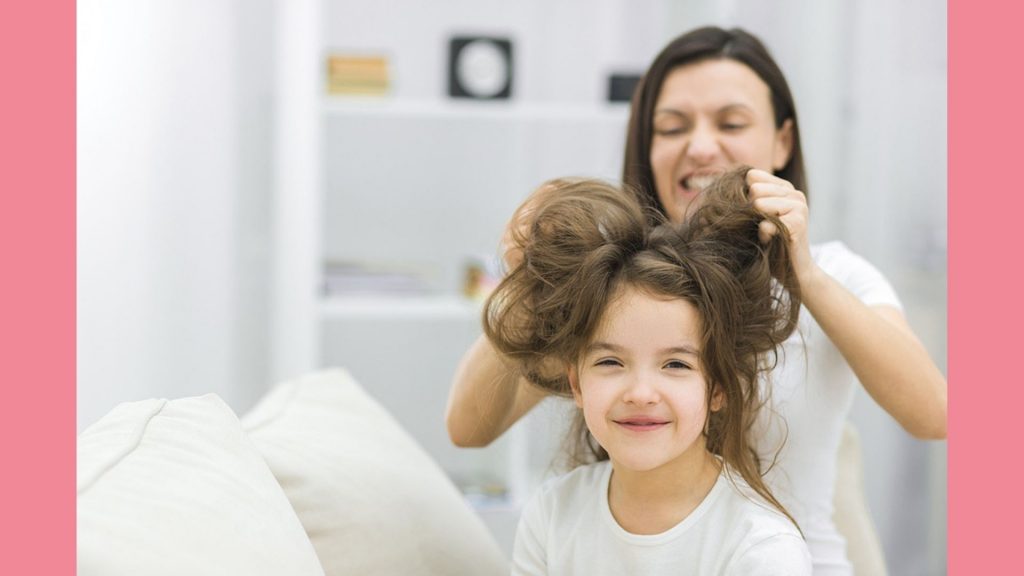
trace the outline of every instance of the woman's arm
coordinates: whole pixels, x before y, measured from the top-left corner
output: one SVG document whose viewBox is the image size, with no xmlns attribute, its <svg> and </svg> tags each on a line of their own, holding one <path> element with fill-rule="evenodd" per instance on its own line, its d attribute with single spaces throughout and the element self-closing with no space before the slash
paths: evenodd
<svg viewBox="0 0 1024 576">
<path fill-rule="evenodd" d="M 546 395 L 509 369 L 485 336 L 481 335 L 464 355 L 456 371 L 449 396 L 446 414 L 446 426 L 452 442 L 461 447 L 479 447 L 488 445 L 502 434 L 540 401 Z"/>
<path fill-rule="evenodd" d="M 801 279 L 803 302 L 820 326 L 839 350 L 872 398 L 900 423 L 907 432 L 920 439 L 942 439 L 946 437 L 947 397 L 947 382 L 898 309 L 887 306 L 867 306 L 826 273 L 819 269 L 807 279 Z"/>
<path fill-rule="evenodd" d="M 539 402 L 546 394 L 509 369 L 485 335 L 481 335 L 463 356 L 456 371 L 450 392 L 445 416 L 448 433 L 453 443 L 461 447 L 483 447 L 495 440 Z M 546 188 L 541 187 L 527 198 L 514 213 L 504 231 L 502 242 L 504 249 L 503 260 L 507 271 L 516 268 L 523 259 L 522 244 L 526 242 L 536 205 Z"/>
<path fill-rule="evenodd" d="M 752 170 L 747 174 L 751 197 L 759 211 L 777 214 L 786 225 L 791 237 L 791 257 L 800 286 L 803 303 L 842 355 L 872 398 L 914 436 L 923 439 L 941 439 L 946 437 L 947 382 L 898 309 L 888 306 L 868 306 L 818 266 L 811 258 L 807 236 L 808 211 L 805 196 L 788 182 L 763 171 Z M 765 221 L 762 226 L 763 239 L 775 233 L 774 227 Z"/>
</svg>

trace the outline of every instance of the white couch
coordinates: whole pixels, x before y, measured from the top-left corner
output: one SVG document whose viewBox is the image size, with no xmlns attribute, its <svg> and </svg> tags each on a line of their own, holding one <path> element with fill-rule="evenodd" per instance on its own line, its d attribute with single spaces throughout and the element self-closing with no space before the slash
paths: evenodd
<svg viewBox="0 0 1024 576">
<path fill-rule="evenodd" d="M 278 385 L 240 421 L 216 395 L 170 400 L 158 399 L 122 404 L 78 435 L 77 507 L 78 569 L 79 576 L 248 575 L 506 575 L 510 566 L 492 536 L 437 465 L 375 400 L 368 396 L 346 371 L 335 369 L 309 375 Z M 848 539 L 849 553 L 858 574 L 884 575 L 886 570 L 879 543 L 864 503 L 859 441 L 848 425 L 841 446 L 835 521 Z"/>
<path fill-rule="evenodd" d="M 78 570 L 79 576 L 246 575 L 504 575 L 510 568 L 497 543 L 443 472 L 390 415 L 342 369 L 312 374 L 277 386 L 241 420 L 215 395 L 173 400 L 148 400 L 120 405 L 78 436 L 77 508 Z"/>
</svg>

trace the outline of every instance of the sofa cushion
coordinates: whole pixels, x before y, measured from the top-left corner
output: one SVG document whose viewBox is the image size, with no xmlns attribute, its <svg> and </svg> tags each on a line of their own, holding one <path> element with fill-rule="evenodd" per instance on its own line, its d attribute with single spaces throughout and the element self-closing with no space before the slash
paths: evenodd
<svg viewBox="0 0 1024 576">
<path fill-rule="evenodd" d="M 510 567 L 493 537 L 442 470 L 382 406 L 369 396 L 344 370 L 331 370 L 309 375 L 277 386 L 241 421 L 286 493 L 310 537 L 327 576 L 416 574 L 421 575 L 506 575 Z"/>
<path fill-rule="evenodd" d="M 151 400 L 122 404 L 80 434 L 77 443 L 77 572 L 78 576 L 248 575 L 323 575 L 316 554 L 290 504 L 259 453 L 245 435 L 234 412 L 214 394 L 198 397 L 173 400 Z"/>
</svg>

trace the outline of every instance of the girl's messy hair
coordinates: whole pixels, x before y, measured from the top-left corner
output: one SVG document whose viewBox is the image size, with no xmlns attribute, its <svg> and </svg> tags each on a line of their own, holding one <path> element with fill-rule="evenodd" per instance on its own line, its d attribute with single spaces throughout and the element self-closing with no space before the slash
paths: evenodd
<svg viewBox="0 0 1024 576">
<path fill-rule="evenodd" d="M 522 257 L 484 304 L 484 334 L 527 380 L 553 394 L 571 398 L 566 367 L 576 364 L 596 331 L 607 307 L 625 285 L 657 296 L 682 299 L 695 306 L 701 319 L 700 365 L 708 384 L 708 403 L 716 389 L 725 397 L 722 408 L 713 412 L 708 405 L 707 448 L 734 470 L 762 497 L 792 519 L 762 481 L 763 467 L 752 447 L 751 428 L 768 395 L 759 388 L 759 379 L 776 365 L 779 345 L 796 329 L 801 297 L 788 253 L 788 231 L 777 217 L 760 214 L 749 199 L 745 178 L 748 167 L 724 173 L 702 193 L 699 208 L 681 224 L 670 224 L 644 211 L 636 195 L 596 180 L 556 180 L 543 185 L 523 206 L 529 226 L 513 235 L 513 244 L 522 251 Z M 587 429 L 580 413 L 574 427 L 575 444 L 570 455 L 575 465 L 609 458 Z M 759 241 L 759 224 L 766 219 L 780 231 L 766 243 Z M 550 364 L 566 368 L 551 374 Z"/>
</svg>

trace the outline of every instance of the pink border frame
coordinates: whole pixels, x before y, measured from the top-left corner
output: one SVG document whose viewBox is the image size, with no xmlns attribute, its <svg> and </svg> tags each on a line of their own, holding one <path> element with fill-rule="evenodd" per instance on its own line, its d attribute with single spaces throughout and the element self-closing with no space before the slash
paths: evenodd
<svg viewBox="0 0 1024 576">
<path fill-rule="evenodd" d="M 5 461 L 0 483 L 0 504 L 4 525 L 0 574 L 73 574 L 75 569 L 75 408 L 76 326 L 75 269 L 76 9 L 75 2 L 5 2 L 0 10 L 0 201 L 0 361 L 4 376 L 0 420 L 0 451 Z"/>
<path fill-rule="evenodd" d="M 0 254 L 3 276 L 0 304 L 0 347 L 5 383 L 0 419 L 0 450 L 7 462 L 0 492 L 5 527 L 3 573 L 70 574 L 74 571 L 75 301 L 75 2 L 6 2 L 0 12 L 0 66 L 4 80 L 0 95 Z M 949 363 L 950 400 L 949 451 L 949 574 L 1005 573 L 1006 567 L 1018 564 L 1017 520 L 1024 515 L 1015 449 L 1024 396 L 1019 368 L 1010 363 L 1018 356 L 1024 319 L 1017 271 L 1020 219 L 1024 206 L 1013 172 L 1021 154 L 1016 128 L 1023 128 L 1024 84 L 1015 64 L 1024 32 L 1024 14 L 1011 3 L 949 0 Z"/>
<path fill-rule="evenodd" d="M 948 12 L 948 71 L 949 351 L 948 370 L 949 390 L 948 559 L 949 575 L 1008 574 L 1020 569 L 1019 521 L 1024 511 L 1020 473 L 1019 429 L 1024 401 L 1024 379 L 1015 360 L 1020 359 L 1024 313 L 1021 304 L 1020 247 L 1024 202 L 1015 181 L 1022 148 L 1016 137 L 1023 128 L 1024 86 L 1018 64 L 1024 30 L 1024 9 L 1011 2 L 973 2 L 950 0 Z"/>
</svg>

